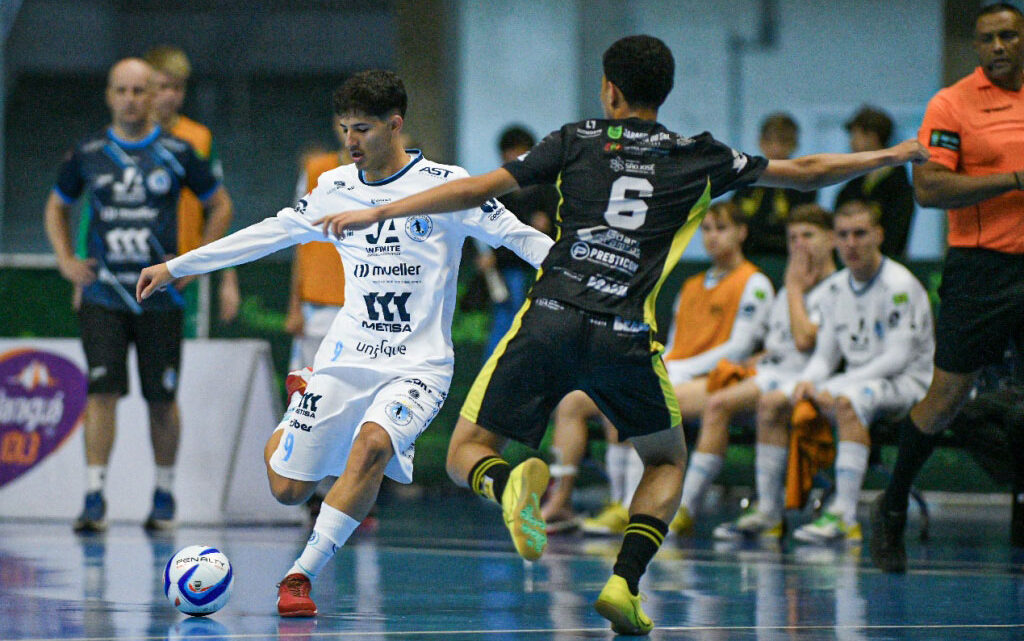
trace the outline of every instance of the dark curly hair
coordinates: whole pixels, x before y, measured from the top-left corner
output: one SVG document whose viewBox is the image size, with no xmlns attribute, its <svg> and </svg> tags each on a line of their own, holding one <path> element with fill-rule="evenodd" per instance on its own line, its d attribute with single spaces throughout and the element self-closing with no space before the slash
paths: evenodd
<svg viewBox="0 0 1024 641">
<path fill-rule="evenodd" d="M 625 99 L 631 106 L 657 109 L 664 101 L 673 87 L 674 77 L 674 61 L 671 51 L 660 39 L 645 35 L 637 35 L 623 38 L 612 44 L 603 54 L 603 69 L 606 79 L 619 88 Z"/>
<path fill-rule="evenodd" d="M 334 93 L 333 102 L 335 114 L 339 116 L 351 113 L 362 113 L 382 120 L 395 111 L 404 118 L 407 106 L 407 95 L 402 81 L 394 72 L 383 70 L 368 70 L 356 74 L 347 79 Z"/>
</svg>

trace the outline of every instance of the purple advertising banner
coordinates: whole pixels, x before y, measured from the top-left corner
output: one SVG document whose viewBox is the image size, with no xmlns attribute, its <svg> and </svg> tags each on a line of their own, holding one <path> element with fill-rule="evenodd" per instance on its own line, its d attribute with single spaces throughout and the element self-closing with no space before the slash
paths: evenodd
<svg viewBox="0 0 1024 641">
<path fill-rule="evenodd" d="M 17 349 L 0 354 L 0 488 L 16 479 L 59 449 L 82 420 L 87 396 L 87 380 L 78 365 L 57 354 L 30 349 Z"/>
</svg>

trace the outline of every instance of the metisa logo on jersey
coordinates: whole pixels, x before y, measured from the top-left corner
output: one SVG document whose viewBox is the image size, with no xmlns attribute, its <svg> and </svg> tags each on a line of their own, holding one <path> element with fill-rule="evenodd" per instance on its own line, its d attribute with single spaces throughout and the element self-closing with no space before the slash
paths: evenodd
<svg viewBox="0 0 1024 641">
<path fill-rule="evenodd" d="M 397 293 L 393 292 L 370 292 L 363 296 L 369 321 L 362 321 L 362 327 L 369 329 L 394 333 L 412 331 L 409 323 L 411 316 L 406 308 L 406 304 L 412 292 Z"/>
<path fill-rule="evenodd" d="M 395 220 L 391 220 L 379 221 L 375 230 L 365 234 L 366 241 L 369 245 L 366 249 L 367 255 L 397 255 L 401 254 L 401 250 L 400 239 L 396 232 Z"/>
<path fill-rule="evenodd" d="M 398 355 L 406 355 L 406 345 L 395 345 L 391 344 L 386 339 L 375 345 L 361 342 L 356 345 L 356 351 L 366 354 L 370 359 L 376 359 L 380 356 L 388 358 Z"/>
</svg>

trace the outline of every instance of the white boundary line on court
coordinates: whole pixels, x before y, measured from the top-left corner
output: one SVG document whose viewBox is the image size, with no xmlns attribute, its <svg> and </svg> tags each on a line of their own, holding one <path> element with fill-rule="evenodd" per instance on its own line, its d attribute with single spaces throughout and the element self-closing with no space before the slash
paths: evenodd
<svg viewBox="0 0 1024 641">
<path fill-rule="evenodd" d="M 934 624 L 914 625 L 910 624 L 872 625 L 796 625 L 774 626 L 659 626 L 654 629 L 661 632 L 699 632 L 722 631 L 726 632 L 787 631 L 825 631 L 858 630 L 870 631 L 893 630 L 907 631 L 918 630 L 938 631 L 943 630 L 957 631 L 964 630 L 1001 630 L 1024 629 L 1024 623 L 1016 624 Z M 603 633 L 611 631 L 606 627 L 573 628 L 478 630 L 422 630 L 400 631 L 300 631 L 290 632 L 281 630 L 277 632 L 277 638 L 284 639 L 295 637 L 315 638 L 414 637 L 437 635 L 451 636 L 516 634 L 523 635 L 579 633 Z M 154 636 L 116 637 L 60 637 L 57 641 L 166 641 L 167 635 Z M 267 633 L 222 634 L 211 630 L 209 634 L 190 634 L 188 638 L 193 639 L 213 638 L 240 639 L 267 638 Z M 50 638 L 22 639 L 18 641 L 55 641 Z"/>
</svg>

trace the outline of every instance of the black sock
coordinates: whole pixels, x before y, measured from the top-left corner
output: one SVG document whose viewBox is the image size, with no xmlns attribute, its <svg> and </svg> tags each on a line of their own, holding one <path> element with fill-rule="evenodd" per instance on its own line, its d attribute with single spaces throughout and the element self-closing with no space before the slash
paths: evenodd
<svg viewBox="0 0 1024 641">
<path fill-rule="evenodd" d="M 915 425 L 908 414 L 899 424 L 900 435 L 897 458 L 892 473 L 892 478 L 885 492 L 885 509 L 891 512 L 906 512 L 911 488 L 916 477 L 934 449 L 937 440 L 936 436 L 923 433 Z"/>
<path fill-rule="evenodd" d="M 638 586 L 640 578 L 644 573 L 648 564 L 660 547 L 668 530 L 668 524 L 652 516 L 642 514 L 632 515 L 626 529 L 622 545 L 612 572 L 625 579 L 630 591 L 635 597 L 639 592 Z"/>
<path fill-rule="evenodd" d="M 502 494 L 507 482 L 511 469 L 509 464 L 499 456 L 486 456 L 476 463 L 471 470 L 468 478 L 470 487 L 474 492 L 483 497 L 494 501 L 500 505 Z"/>
</svg>

